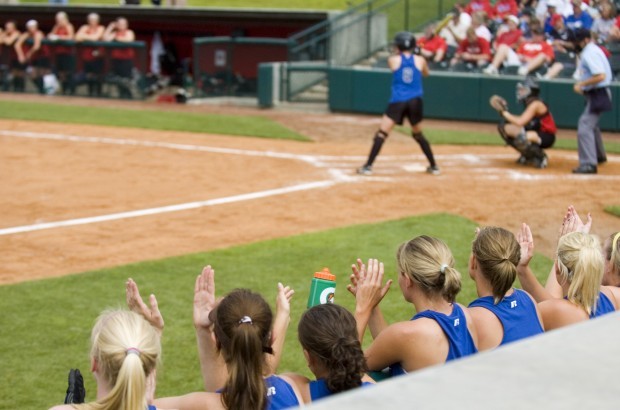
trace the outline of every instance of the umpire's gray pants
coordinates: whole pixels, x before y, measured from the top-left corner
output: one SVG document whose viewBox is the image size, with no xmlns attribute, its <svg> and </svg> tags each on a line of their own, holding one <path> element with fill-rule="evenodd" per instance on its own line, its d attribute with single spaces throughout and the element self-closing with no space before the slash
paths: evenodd
<svg viewBox="0 0 620 410">
<path fill-rule="evenodd" d="M 600 113 L 590 113 L 590 97 L 586 96 L 587 103 L 583 112 L 579 119 L 578 126 L 578 152 L 580 165 L 592 165 L 596 166 L 598 163 L 598 158 L 605 158 L 606 155 L 599 126 Z"/>
</svg>

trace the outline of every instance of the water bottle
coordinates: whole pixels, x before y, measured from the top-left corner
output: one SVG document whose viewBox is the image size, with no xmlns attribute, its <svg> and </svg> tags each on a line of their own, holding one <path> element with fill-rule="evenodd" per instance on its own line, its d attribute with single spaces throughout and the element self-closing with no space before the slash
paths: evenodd
<svg viewBox="0 0 620 410">
<path fill-rule="evenodd" d="M 335 275 L 331 274 L 328 268 L 324 268 L 321 272 L 315 272 L 312 280 L 309 298 L 307 307 L 310 308 L 319 304 L 334 303 L 335 290 L 336 284 L 335 279 L 336 279 Z"/>
</svg>

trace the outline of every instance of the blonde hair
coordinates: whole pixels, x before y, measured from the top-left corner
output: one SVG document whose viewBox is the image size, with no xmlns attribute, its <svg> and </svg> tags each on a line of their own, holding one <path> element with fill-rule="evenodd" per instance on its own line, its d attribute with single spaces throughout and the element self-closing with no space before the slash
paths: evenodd
<svg viewBox="0 0 620 410">
<path fill-rule="evenodd" d="M 609 245 L 605 247 L 605 256 L 606 260 L 611 262 L 613 267 L 620 272 L 620 232 L 616 232 L 609 237 L 608 241 Z"/>
<path fill-rule="evenodd" d="M 499 227 L 488 227 L 482 229 L 477 236 L 472 245 L 472 252 L 477 261 L 483 276 L 490 282 L 493 294 L 495 304 L 499 303 L 513 284 L 516 279 L 517 273 L 517 268 L 520 258 L 520 247 L 514 235 L 507 230 Z"/>
<path fill-rule="evenodd" d="M 561 237 L 558 246 L 558 267 L 561 276 L 569 285 L 567 299 L 573 303 L 581 307 L 590 315 L 595 313 L 604 271 L 604 263 L 599 241 L 596 236 L 579 232 L 573 232 Z"/>
<path fill-rule="evenodd" d="M 102 313 L 97 320 L 91 335 L 91 356 L 96 362 L 98 371 L 106 380 L 111 388 L 109 394 L 99 401 L 75 406 L 79 409 L 96 410 L 110 409 L 137 410 L 143 410 L 147 408 L 146 392 L 147 376 L 157 367 L 161 354 L 160 338 L 156 330 L 141 316 L 133 312 L 125 310 L 110 310 Z"/>
<path fill-rule="evenodd" d="M 440 295 L 452 304 L 461 288 L 461 275 L 454 267 L 455 262 L 451 251 L 444 242 L 436 238 L 422 235 L 402 244 L 397 251 L 397 261 L 400 272 L 408 276 L 411 280 L 420 285 L 423 292 L 428 295 Z"/>
</svg>

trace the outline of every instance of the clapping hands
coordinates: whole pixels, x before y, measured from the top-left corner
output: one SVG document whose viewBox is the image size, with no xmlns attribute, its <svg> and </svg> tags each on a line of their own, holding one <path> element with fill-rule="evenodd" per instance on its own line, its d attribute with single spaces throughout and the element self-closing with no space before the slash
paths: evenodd
<svg viewBox="0 0 620 410">
<path fill-rule="evenodd" d="M 386 295 L 393 281 L 389 280 L 383 285 L 384 269 L 384 265 L 376 259 L 369 259 L 368 266 L 365 266 L 359 258 L 356 265 L 352 265 L 351 283 L 347 288 L 356 298 L 356 309 L 364 311 L 368 311 L 374 309 Z"/>
<path fill-rule="evenodd" d="M 129 278 L 126 284 L 126 300 L 128 308 L 132 311 L 141 315 L 157 330 L 160 335 L 162 334 L 164 326 L 164 320 L 159 310 L 157 301 L 155 295 L 151 294 L 149 298 L 149 302 L 150 306 L 147 306 L 142 299 L 137 284 L 133 279 Z"/>
</svg>

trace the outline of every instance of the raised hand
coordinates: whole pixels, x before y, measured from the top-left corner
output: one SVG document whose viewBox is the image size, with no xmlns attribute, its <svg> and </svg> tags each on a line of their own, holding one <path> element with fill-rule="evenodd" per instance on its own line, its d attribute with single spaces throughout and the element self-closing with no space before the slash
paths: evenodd
<svg viewBox="0 0 620 410">
<path fill-rule="evenodd" d="M 569 206 L 565 215 L 563 219 L 563 222 L 559 230 L 559 236 L 561 237 L 565 235 L 570 233 L 575 232 L 589 233 L 591 228 L 592 222 L 592 218 L 590 213 L 587 214 L 586 224 L 584 223 L 578 214 L 575 208 L 571 205 Z"/>
<path fill-rule="evenodd" d="M 532 258 L 534 254 L 534 243 L 533 238 L 530 227 L 525 223 L 523 223 L 520 230 L 517 234 L 517 240 L 519 243 L 521 251 L 521 255 L 519 263 L 519 266 L 523 267 L 527 267 Z"/>
<path fill-rule="evenodd" d="M 290 303 L 295 292 L 290 286 L 285 286 L 281 283 L 278 283 L 278 293 L 276 299 L 276 314 L 285 314 L 288 316 L 290 313 Z"/>
<path fill-rule="evenodd" d="M 212 324 L 210 316 L 211 311 L 213 311 L 217 305 L 217 301 L 215 295 L 215 272 L 209 264 L 203 269 L 201 274 L 196 277 L 195 288 L 193 312 L 194 327 L 198 328 L 209 328 Z"/>
<path fill-rule="evenodd" d="M 370 311 L 378 305 L 387 293 L 393 281 L 389 279 L 385 285 L 383 283 L 384 269 L 384 265 L 376 259 L 369 259 L 367 268 L 359 271 L 359 276 L 356 288 L 356 310 Z"/>
<path fill-rule="evenodd" d="M 361 259 L 357 258 L 357 265 L 353 263 L 351 267 L 352 269 L 352 273 L 350 276 L 350 283 L 347 287 L 347 289 L 355 298 L 356 296 L 358 283 L 360 275 L 360 272 L 366 272 L 366 267 L 363 263 Z"/>
<path fill-rule="evenodd" d="M 149 298 L 149 306 L 146 305 L 142 299 L 137 285 L 133 279 L 129 278 L 126 284 L 126 301 L 129 309 L 134 312 L 139 314 L 145 318 L 160 334 L 163 332 L 164 324 L 164 320 L 159 310 L 157 301 L 155 295 L 151 294 Z"/>
</svg>

